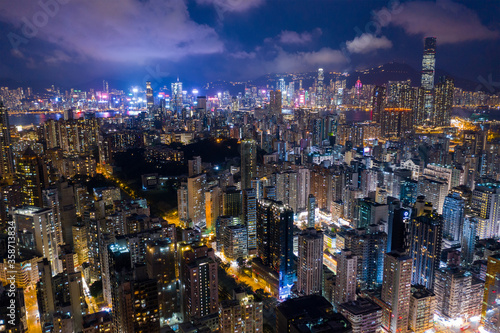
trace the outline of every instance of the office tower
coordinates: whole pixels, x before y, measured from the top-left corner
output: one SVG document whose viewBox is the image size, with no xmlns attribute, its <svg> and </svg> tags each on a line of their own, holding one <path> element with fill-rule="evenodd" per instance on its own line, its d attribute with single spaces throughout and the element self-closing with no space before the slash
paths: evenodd
<svg viewBox="0 0 500 333">
<path fill-rule="evenodd" d="M 414 180 L 410 179 L 406 179 L 401 182 L 400 192 L 400 196 L 399 197 L 401 201 L 404 206 L 410 206 L 414 204 L 417 198 L 418 194 L 418 182 Z"/>
<path fill-rule="evenodd" d="M 224 241 L 224 255 L 230 260 L 236 260 L 239 258 L 246 258 L 248 254 L 248 241 L 247 228 L 245 225 L 240 224 L 236 225 L 232 225 L 224 227 L 223 243 Z"/>
<path fill-rule="evenodd" d="M 149 112 L 152 112 L 152 109 L 154 105 L 154 98 L 152 86 L 150 81 L 147 81 L 146 84 L 146 96 L 147 108 Z"/>
<path fill-rule="evenodd" d="M 411 220 L 410 214 L 410 210 L 406 208 L 395 208 L 393 213 L 392 222 L 393 223 L 389 223 L 388 246 L 387 252 L 398 251 L 403 253 L 409 251 L 409 237 L 410 227 L 409 227 Z"/>
<path fill-rule="evenodd" d="M 224 333 L 244 333 L 263 332 L 263 303 L 255 299 L 253 295 L 249 295 L 243 292 L 238 292 L 232 300 L 226 300 L 221 302 L 219 306 L 219 332 Z"/>
<path fill-rule="evenodd" d="M 222 214 L 226 216 L 232 216 L 237 218 L 241 218 L 242 212 L 242 191 L 233 186 L 228 186 L 222 194 Z"/>
<path fill-rule="evenodd" d="M 363 199 L 358 199 L 358 209 L 357 228 L 366 228 L 371 225 L 377 225 L 381 223 L 386 223 L 388 218 L 388 205 L 378 203 L 369 198 L 365 198 Z"/>
<path fill-rule="evenodd" d="M 147 243 L 146 259 L 145 259 L 148 277 L 158 281 L 159 309 L 160 323 L 162 327 L 166 325 L 168 320 L 172 317 L 175 312 L 180 312 L 179 301 L 177 295 L 177 272 L 176 253 L 175 242 L 168 240 L 157 240 Z"/>
<path fill-rule="evenodd" d="M 316 200 L 314 196 L 314 195 L 311 194 L 310 193 L 308 197 L 307 212 L 307 224 L 308 228 L 314 228 L 315 226 L 315 220 Z"/>
<path fill-rule="evenodd" d="M 371 332 L 379 332 L 382 320 L 382 308 L 378 305 L 366 298 L 358 298 L 357 300 L 345 303 L 339 305 L 339 312 L 347 318 L 352 323 L 352 332 L 366 333 Z"/>
<path fill-rule="evenodd" d="M 299 211 L 307 209 L 307 205 L 310 192 L 310 168 L 301 167 L 297 170 L 298 176 L 298 186 L 297 191 L 298 201 L 297 203 Z"/>
<path fill-rule="evenodd" d="M 48 178 L 46 166 L 41 159 L 32 149 L 28 147 L 17 162 L 17 172 L 21 188 L 22 205 L 43 207 L 42 190 L 48 186 Z"/>
<path fill-rule="evenodd" d="M 423 56 L 422 65 L 421 86 L 424 90 L 424 109 L 425 119 L 433 119 L 434 106 L 433 104 L 434 100 L 433 96 L 434 82 L 435 66 L 436 44 L 436 37 L 426 37 L 425 39 Z"/>
<path fill-rule="evenodd" d="M 317 100 L 316 104 L 319 108 L 324 106 L 325 99 L 324 92 L 324 70 L 320 67 L 318 70 L 317 80 L 316 95 Z"/>
<path fill-rule="evenodd" d="M 248 255 L 257 255 L 257 191 L 253 188 L 252 188 L 242 190 L 243 206 L 243 222 L 247 229 L 248 241 Z"/>
<path fill-rule="evenodd" d="M 456 244 L 460 244 L 462 233 L 462 228 L 464 221 L 465 202 L 458 193 L 451 193 L 445 197 L 443 207 L 443 248 L 449 248 Z"/>
<path fill-rule="evenodd" d="M 19 252 L 27 251 L 32 252 L 41 257 L 47 258 L 51 264 L 52 272 L 56 273 L 60 272 L 59 257 L 59 247 L 57 241 L 56 227 L 54 221 L 52 209 L 48 208 L 44 209 L 32 206 L 24 206 L 13 211 L 13 219 L 17 227 L 18 247 Z"/>
<path fill-rule="evenodd" d="M 357 274 L 357 257 L 348 249 L 342 249 L 340 254 L 338 256 L 337 269 L 336 284 L 334 288 L 334 304 L 338 309 L 338 305 L 346 302 L 350 302 L 356 300 Z"/>
<path fill-rule="evenodd" d="M 484 283 L 477 279 L 473 278 L 471 272 L 455 267 L 439 268 L 436 272 L 436 279 L 434 289 L 436 296 L 437 303 L 436 308 L 436 312 L 441 316 L 449 320 L 454 320 L 461 317 L 467 321 L 470 317 L 478 316 L 481 312 Z"/>
<path fill-rule="evenodd" d="M 179 113 L 182 111 L 183 107 L 183 97 L 182 82 L 179 82 L 179 78 L 177 78 L 177 82 L 175 82 L 171 83 L 171 94 L 170 107 L 174 112 Z"/>
<path fill-rule="evenodd" d="M 205 227 L 206 223 L 205 212 L 205 195 L 204 193 L 206 185 L 206 174 L 201 174 L 196 176 L 188 177 L 187 187 L 188 203 L 188 219 L 190 219 L 195 226 Z"/>
<path fill-rule="evenodd" d="M 282 96 L 282 104 L 284 104 L 287 102 L 286 89 L 286 83 L 284 79 L 285 78 L 280 78 L 277 83 L 277 90 L 279 90 L 281 92 Z"/>
<path fill-rule="evenodd" d="M 432 176 L 424 176 L 419 178 L 418 185 L 418 196 L 424 196 L 428 202 L 432 203 L 435 208 L 439 214 L 442 214 L 443 206 L 445 197 L 448 193 L 448 185 L 446 182 Z"/>
<path fill-rule="evenodd" d="M 14 172 L 14 167 L 11 146 L 10 127 L 9 122 L 8 113 L 2 102 L 0 102 L 0 177 L 6 178 L 8 175 L 12 175 Z"/>
<path fill-rule="evenodd" d="M 281 115 L 282 109 L 282 91 L 278 90 L 274 91 L 272 90 L 270 91 L 269 92 L 269 104 L 270 114 L 273 116 L 277 117 Z"/>
<path fill-rule="evenodd" d="M 332 305 L 323 297 L 319 295 L 309 295 L 296 298 L 292 298 L 285 301 L 276 307 L 276 332 L 285 333 L 290 332 L 328 332 L 343 333 L 352 332 L 352 327 L 350 323 L 342 314 L 334 312 Z"/>
<path fill-rule="evenodd" d="M 295 212 L 297 212 L 297 195 L 298 191 L 297 187 L 298 183 L 298 174 L 295 172 L 291 170 L 279 173 L 276 176 L 277 201 L 280 201 L 287 205 Z"/>
<path fill-rule="evenodd" d="M 218 279 L 217 266 L 213 249 L 203 246 L 194 246 L 190 249 L 182 253 L 182 284 L 185 289 L 183 292 L 183 310 L 185 319 L 199 318 L 218 312 Z"/>
<path fill-rule="evenodd" d="M 55 311 L 55 297 L 53 284 L 52 275 L 51 265 L 47 258 L 43 258 L 43 260 L 38 263 L 39 280 L 36 287 L 37 293 L 38 310 L 40 315 L 41 323 L 43 328 L 44 323 L 50 321 L 51 317 Z"/>
<path fill-rule="evenodd" d="M 435 212 L 426 211 L 421 213 L 414 211 L 410 225 L 410 249 L 409 253 L 413 260 L 413 264 L 412 283 L 422 285 L 429 289 L 433 290 L 433 282 L 436 270 L 439 266 L 442 246 L 442 239 L 443 217 Z"/>
<path fill-rule="evenodd" d="M 194 156 L 192 160 L 188 160 L 188 176 L 190 177 L 199 175 L 202 171 L 202 161 L 200 156 Z"/>
<path fill-rule="evenodd" d="M 241 169 L 240 167 L 241 175 L 241 190 L 251 188 L 251 180 L 257 176 L 257 144 L 255 140 L 251 139 L 246 139 L 241 141 Z"/>
<path fill-rule="evenodd" d="M 436 295 L 430 290 L 422 286 L 416 285 L 411 285 L 411 293 L 409 311 L 409 328 L 412 332 L 419 333 L 423 333 L 433 328 L 434 326 L 434 315 L 436 307 Z"/>
<path fill-rule="evenodd" d="M 386 303 L 390 308 L 390 314 L 386 329 L 390 332 L 394 333 L 399 332 L 407 332 L 409 315 L 411 289 L 412 259 L 408 255 L 397 252 L 391 252 L 386 255 L 384 262 L 384 275 L 381 296 L 382 301 Z"/>
<path fill-rule="evenodd" d="M 441 77 L 439 81 L 436 85 L 434 92 L 434 115 L 431 119 L 434 126 L 450 126 L 451 116 L 451 110 L 453 105 L 454 87 L 454 80 L 449 77 Z"/>
<path fill-rule="evenodd" d="M 344 217 L 354 222 L 357 217 L 357 199 L 362 198 L 362 191 L 354 186 L 348 186 L 344 191 L 343 205 L 344 211 Z M 352 225 L 356 225 L 353 222 Z"/>
<path fill-rule="evenodd" d="M 264 199 L 258 202 L 257 209 L 257 240 L 258 252 L 263 264 L 279 274 L 279 299 L 287 298 L 290 294 L 290 290 L 295 279 L 295 270 L 293 250 L 293 211 L 287 206 L 279 202 L 267 199 Z"/>
<path fill-rule="evenodd" d="M 297 277 L 297 281 L 296 285 L 297 291 L 300 295 L 321 294 L 322 284 L 323 260 L 323 232 L 317 231 L 313 226 L 299 233 L 298 242 L 298 254 Z"/>
<path fill-rule="evenodd" d="M 500 209 L 500 185 L 496 183 L 481 183 L 476 185 L 472 193 L 471 204 L 471 210 L 478 218 L 479 226 L 478 224 L 477 236 L 481 239 L 498 237 L 499 233 Z"/>
<path fill-rule="evenodd" d="M 461 263 L 464 267 L 468 267 L 473 263 L 474 259 L 474 254 L 476 250 L 476 242 L 478 223 L 477 218 L 472 216 L 467 215 L 464 220 L 461 241 L 461 247 L 460 251 L 461 255 Z"/>
<path fill-rule="evenodd" d="M 371 120 L 377 123 L 381 123 L 381 115 L 385 107 L 386 89 L 385 87 L 381 86 L 375 86 L 372 97 L 371 104 Z"/>
</svg>

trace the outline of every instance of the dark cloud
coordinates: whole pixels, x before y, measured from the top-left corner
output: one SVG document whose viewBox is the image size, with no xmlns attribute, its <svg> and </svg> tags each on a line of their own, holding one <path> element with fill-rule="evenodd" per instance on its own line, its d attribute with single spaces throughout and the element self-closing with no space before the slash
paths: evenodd
<svg viewBox="0 0 500 333">
<path fill-rule="evenodd" d="M 491 29 L 483 25 L 476 12 L 461 4 L 448 0 L 439 0 L 435 1 L 415 1 L 404 3 L 396 7 L 389 10 L 385 7 L 379 11 L 375 12 L 375 18 L 383 26 L 392 25 L 402 27 L 406 33 L 411 35 L 434 36 L 438 38 L 438 43 L 443 44 L 447 44 L 483 40 L 499 39 L 500 35 L 499 31 Z"/>
<path fill-rule="evenodd" d="M 140 63 L 152 59 L 164 59 L 176 61 L 188 55 L 221 53 L 225 46 L 213 28 L 198 24 L 191 19 L 185 3 L 179 0 L 151 0 L 147 1 L 127 0 L 88 0 L 84 1 L 68 0 L 43 0 L 39 2 L 30 0 L 17 0 L 0 2 L 0 20 L 10 23 L 14 28 L 8 34 L 10 40 L 17 41 L 19 37 L 22 42 L 12 45 L 23 53 L 30 53 L 30 41 L 34 38 L 46 41 L 54 45 L 56 52 L 45 51 L 45 61 L 50 62 L 82 61 L 87 59 L 131 63 Z"/>
</svg>

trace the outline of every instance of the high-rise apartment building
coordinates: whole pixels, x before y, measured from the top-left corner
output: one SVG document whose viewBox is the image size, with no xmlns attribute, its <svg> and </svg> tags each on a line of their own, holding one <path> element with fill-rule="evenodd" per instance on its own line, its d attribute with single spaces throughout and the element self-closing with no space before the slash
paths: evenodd
<svg viewBox="0 0 500 333">
<path fill-rule="evenodd" d="M 411 279 L 413 259 L 407 255 L 396 252 L 391 252 L 386 255 L 384 262 L 384 275 L 381 296 L 381 300 L 389 306 L 390 310 L 386 329 L 390 332 L 394 333 L 401 332 L 407 332 L 409 315 L 411 291 Z"/>
<path fill-rule="evenodd" d="M 443 248 L 448 248 L 456 244 L 460 244 L 461 239 L 462 235 L 462 230 L 464 223 L 465 205 L 464 201 L 458 193 L 451 193 L 445 197 L 443 207 Z"/>
<path fill-rule="evenodd" d="M 322 285 L 323 261 L 323 232 L 322 232 L 310 227 L 299 234 L 298 241 L 298 254 L 297 277 L 297 281 L 296 285 L 297 291 L 300 295 L 321 294 Z"/>
<path fill-rule="evenodd" d="M 241 141 L 241 169 L 240 167 L 241 175 L 241 190 L 251 188 L 251 180 L 257 176 L 257 144 L 255 140 L 251 139 L 246 139 Z"/>
<path fill-rule="evenodd" d="M 334 304 L 337 308 L 340 304 L 356 300 L 357 274 L 357 262 L 358 258 L 348 249 L 342 249 L 340 254 L 338 255 L 336 280 L 334 290 Z"/>
<path fill-rule="evenodd" d="M 412 285 L 411 290 L 409 320 L 409 328 L 412 332 L 419 333 L 423 333 L 433 328 L 434 326 L 434 317 L 436 306 L 436 295 L 431 290 L 419 285 Z"/>
<path fill-rule="evenodd" d="M 42 190 L 48 186 L 48 176 L 46 166 L 41 159 L 32 149 L 28 147 L 17 162 L 17 172 L 21 188 L 21 197 L 23 205 L 43 207 Z"/>
<path fill-rule="evenodd" d="M 7 109 L 4 106 L 2 102 L 0 102 L 0 176 L 5 178 L 8 175 L 12 175 L 14 172 L 14 167 L 11 146 L 10 127 Z"/>
</svg>

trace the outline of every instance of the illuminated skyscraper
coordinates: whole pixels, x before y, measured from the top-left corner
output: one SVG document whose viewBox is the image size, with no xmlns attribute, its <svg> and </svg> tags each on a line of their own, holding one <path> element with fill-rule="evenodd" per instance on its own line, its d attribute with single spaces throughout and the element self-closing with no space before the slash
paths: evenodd
<svg viewBox="0 0 500 333">
<path fill-rule="evenodd" d="M 8 116 L 8 113 L 2 102 L 0 102 L 0 177 L 4 178 L 8 175 L 12 175 L 14 172 L 14 168 L 11 147 L 10 128 Z"/>
<path fill-rule="evenodd" d="M 27 148 L 17 163 L 17 168 L 21 189 L 22 203 L 25 205 L 42 207 L 43 205 L 42 190 L 47 187 L 48 183 L 46 166 L 41 159 L 31 148 Z"/>
<path fill-rule="evenodd" d="M 309 194 L 308 198 L 307 207 L 307 213 L 308 213 L 307 217 L 308 221 L 307 226 L 310 228 L 314 228 L 315 226 L 315 216 L 316 204 L 316 200 L 313 194 Z"/>
<path fill-rule="evenodd" d="M 256 190 L 252 188 L 243 190 L 243 220 L 245 225 L 246 225 L 248 237 L 248 255 L 257 255 L 257 197 Z"/>
<path fill-rule="evenodd" d="M 283 104 L 287 103 L 286 86 L 286 84 L 284 78 L 280 78 L 277 84 L 277 88 L 281 93 L 282 100 L 282 104 Z"/>
<path fill-rule="evenodd" d="M 442 239 L 443 217 L 435 212 L 426 211 L 421 214 L 418 213 L 413 216 L 410 225 L 410 256 L 414 259 L 413 266 L 412 283 L 422 285 L 429 289 L 433 288 L 435 272 L 439 266 L 441 253 Z"/>
<path fill-rule="evenodd" d="M 146 84 L 146 94 L 147 108 L 149 112 L 151 112 L 154 105 L 154 98 L 152 86 L 150 81 L 147 81 Z"/>
<path fill-rule="evenodd" d="M 277 201 L 264 199 L 258 202 L 257 213 L 257 225 L 258 253 L 264 264 L 279 274 L 279 298 L 287 298 L 290 294 L 291 288 L 295 279 L 295 270 L 293 250 L 293 211 L 287 206 Z"/>
<path fill-rule="evenodd" d="M 422 67 L 421 86 L 424 90 L 424 112 L 427 118 L 432 118 L 432 114 L 434 111 L 434 100 L 433 96 L 434 82 L 435 66 L 436 44 L 436 37 L 426 37 L 425 40 L 423 58 L 422 63 Z"/>
<path fill-rule="evenodd" d="M 443 231 L 443 239 L 445 247 L 446 248 L 450 247 L 455 244 L 459 244 L 461 239 L 462 233 L 462 228 L 464 221 L 465 202 L 458 193 L 452 193 L 445 197 L 443 207 L 443 218 L 444 222 Z"/>
<path fill-rule="evenodd" d="M 241 189 L 246 189 L 251 188 L 251 180 L 257 176 L 257 144 L 255 140 L 251 139 L 246 139 L 241 141 L 241 169 L 240 167 L 241 175 Z"/>
<path fill-rule="evenodd" d="M 324 70 L 321 68 L 319 68 L 318 71 L 316 95 L 317 101 L 316 105 L 319 107 L 323 107 L 324 105 Z"/>
<path fill-rule="evenodd" d="M 173 82 L 171 85 L 171 93 L 170 108 L 175 112 L 181 112 L 183 107 L 183 99 L 182 82 L 179 82 L 179 79 L 177 79 L 177 82 Z"/>
<path fill-rule="evenodd" d="M 372 97 L 371 106 L 372 104 L 372 118 L 371 120 L 377 123 L 380 123 L 381 119 L 381 115 L 384 109 L 385 105 L 386 92 L 386 88 L 382 86 L 375 86 Z"/>
<path fill-rule="evenodd" d="M 454 80 L 449 77 L 442 77 L 437 85 L 436 84 L 434 95 L 434 111 L 432 114 L 431 121 L 434 126 L 450 126 L 451 116 L 451 109 L 453 105 L 454 87 Z"/>
</svg>

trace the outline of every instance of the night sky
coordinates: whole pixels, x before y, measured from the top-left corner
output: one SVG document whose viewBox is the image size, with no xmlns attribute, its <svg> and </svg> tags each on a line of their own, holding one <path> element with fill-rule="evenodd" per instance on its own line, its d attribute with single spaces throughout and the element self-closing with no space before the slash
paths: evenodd
<svg viewBox="0 0 500 333">
<path fill-rule="evenodd" d="M 454 75 L 476 81 L 480 76 L 487 79 L 490 74 L 493 82 L 500 81 L 500 3 L 494 0 L 464 1 L 439 0 L 435 1 L 299 0 L 96 0 L 4 0 L 0 2 L 0 79 L 8 78 L 27 83 L 32 82 L 54 83 L 60 85 L 79 85 L 104 79 L 114 82 L 168 81 L 178 76 L 183 80 L 200 83 L 219 79 L 240 80 L 251 79 L 270 72 L 304 72 L 322 67 L 328 71 L 349 71 L 371 67 L 393 61 L 408 63 L 416 69 L 420 67 L 424 36 L 436 36 L 438 43 L 436 66 Z"/>
</svg>

